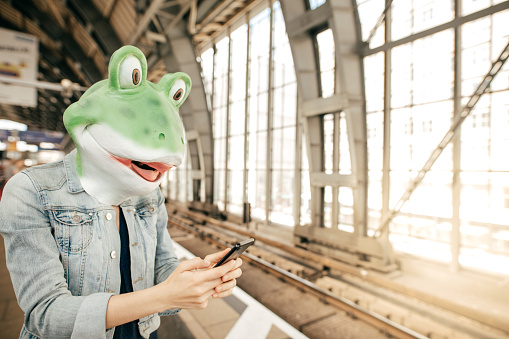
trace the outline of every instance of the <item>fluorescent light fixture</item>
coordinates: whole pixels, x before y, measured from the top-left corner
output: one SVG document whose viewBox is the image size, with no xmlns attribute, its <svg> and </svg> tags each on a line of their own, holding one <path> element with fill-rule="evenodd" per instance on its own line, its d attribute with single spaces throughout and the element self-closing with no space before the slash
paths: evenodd
<svg viewBox="0 0 509 339">
<path fill-rule="evenodd" d="M 27 125 L 13 121 L 10 120 L 0 119 L 0 129 L 7 130 L 11 130 L 26 131 L 27 129 Z"/>
</svg>

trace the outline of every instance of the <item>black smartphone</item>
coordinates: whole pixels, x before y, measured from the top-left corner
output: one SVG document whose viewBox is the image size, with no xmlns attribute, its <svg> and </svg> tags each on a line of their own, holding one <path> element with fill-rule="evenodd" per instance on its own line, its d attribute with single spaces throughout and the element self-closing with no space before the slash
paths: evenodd
<svg viewBox="0 0 509 339">
<path fill-rule="evenodd" d="M 238 243 L 233 247 L 231 249 L 214 267 L 217 267 L 222 265 L 230 260 L 237 259 L 248 247 L 254 243 L 254 239 L 249 239 Z"/>
</svg>

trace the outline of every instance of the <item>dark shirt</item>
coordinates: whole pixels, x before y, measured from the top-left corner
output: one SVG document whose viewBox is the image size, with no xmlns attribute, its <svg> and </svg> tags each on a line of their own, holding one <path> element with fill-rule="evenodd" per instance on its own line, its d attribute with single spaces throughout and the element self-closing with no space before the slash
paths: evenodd
<svg viewBox="0 0 509 339">
<path fill-rule="evenodd" d="M 129 247 L 129 236 L 126 222 L 121 208 L 119 208 L 119 231 L 121 243 L 120 268 L 121 278 L 121 287 L 120 292 L 121 294 L 126 293 L 133 292 L 131 274 L 130 252 Z M 114 339 L 143 339 L 139 332 L 138 324 L 138 320 L 135 320 L 128 323 L 115 327 Z M 150 339 L 157 339 L 157 330 L 150 335 Z"/>
</svg>

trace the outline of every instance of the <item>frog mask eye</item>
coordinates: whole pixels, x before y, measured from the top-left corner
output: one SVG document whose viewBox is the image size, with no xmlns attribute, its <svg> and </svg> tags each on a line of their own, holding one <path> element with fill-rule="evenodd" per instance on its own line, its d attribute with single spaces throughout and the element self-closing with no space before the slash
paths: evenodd
<svg viewBox="0 0 509 339">
<path fill-rule="evenodd" d="M 132 55 L 127 57 L 120 63 L 119 68 L 118 76 L 119 81 L 119 85 L 121 89 L 131 89 L 135 88 L 141 84 L 143 77 L 141 63 L 139 59 Z"/>
<path fill-rule="evenodd" d="M 178 78 L 172 86 L 169 92 L 170 99 L 174 101 L 176 105 L 180 104 L 184 99 L 185 98 L 186 90 L 186 85 L 184 81 Z"/>
</svg>

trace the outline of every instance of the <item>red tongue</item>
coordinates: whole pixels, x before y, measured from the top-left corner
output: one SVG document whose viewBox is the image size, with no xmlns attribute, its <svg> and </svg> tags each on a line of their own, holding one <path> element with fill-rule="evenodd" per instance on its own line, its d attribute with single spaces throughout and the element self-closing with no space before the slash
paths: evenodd
<svg viewBox="0 0 509 339">
<path fill-rule="evenodd" d="M 131 169 L 144 179 L 148 181 L 152 182 L 158 179 L 161 174 L 156 170 L 149 170 L 143 169 L 137 166 L 133 163 L 131 165 Z"/>
</svg>

